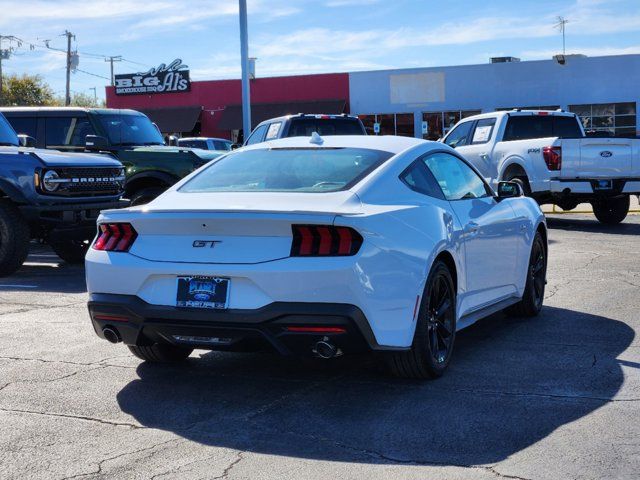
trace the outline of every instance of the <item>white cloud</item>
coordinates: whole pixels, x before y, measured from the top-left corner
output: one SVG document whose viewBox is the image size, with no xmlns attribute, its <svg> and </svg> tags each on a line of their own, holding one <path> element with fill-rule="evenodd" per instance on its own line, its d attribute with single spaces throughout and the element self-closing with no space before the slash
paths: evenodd
<svg viewBox="0 0 640 480">
<path fill-rule="evenodd" d="M 634 45 L 636 46 L 622 47 L 611 47 L 607 46 L 597 47 L 572 47 L 567 50 L 567 55 L 576 54 L 581 54 L 589 56 L 604 56 L 617 55 L 640 54 L 640 45 Z M 555 50 L 529 50 L 523 51 L 519 54 L 525 58 L 530 60 L 537 59 L 549 59 L 561 52 L 557 49 Z"/>
</svg>

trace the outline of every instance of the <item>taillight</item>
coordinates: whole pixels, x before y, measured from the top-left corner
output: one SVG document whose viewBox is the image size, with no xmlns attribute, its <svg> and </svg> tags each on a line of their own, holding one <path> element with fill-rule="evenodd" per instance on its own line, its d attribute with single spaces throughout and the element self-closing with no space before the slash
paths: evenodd
<svg viewBox="0 0 640 480">
<path fill-rule="evenodd" d="M 561 170 L 562 160 L 562 152 L 560 146 L 547 146 L 543 148 L 543 152 L 542 150 L 544 160 L 549 170 L 553 171 L 557 171 Z"/>
<path fill-rule="evenodd" d="M 97 250 L 121 252 L 128 252 L 137 237 L 137 233 L 131 224 L 127 223 L 105 223 L 99 225 L 100 233 L 92 247 Z"/>
<path fill-rule="evenodd" d="M 292 225 L 293 239 L 291 250 L 291 256 L 348 256 L 355 255 L 359 250 L 362 244 L 363 240 L 362 236 L 355 230 L 348 227 L 316 225 Z"/>
</svg>

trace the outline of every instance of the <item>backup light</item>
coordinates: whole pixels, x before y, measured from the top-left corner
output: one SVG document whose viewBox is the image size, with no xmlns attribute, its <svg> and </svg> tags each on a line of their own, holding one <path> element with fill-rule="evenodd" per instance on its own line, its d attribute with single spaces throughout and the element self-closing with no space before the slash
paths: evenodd
<svg viewBox="0 0 640 480">
<path fill-rule="evenodd" d="M 105 223 L 99 225 L 100 233 L 97 239 L 93 245 L 93 249 L 105 251 L 128 252 L 137 237 L 137 233 L 130 223 Z"/>
<path fill-rule="evenodd" d="M 351 228 L 320 225 L 292 225 L 293 239 L 291 250 L 291 257 L 310 256 L 351 256 L 356 254 L 359 250 L 363 242 L 363 238 L 358 232 Z"/>
</svg>

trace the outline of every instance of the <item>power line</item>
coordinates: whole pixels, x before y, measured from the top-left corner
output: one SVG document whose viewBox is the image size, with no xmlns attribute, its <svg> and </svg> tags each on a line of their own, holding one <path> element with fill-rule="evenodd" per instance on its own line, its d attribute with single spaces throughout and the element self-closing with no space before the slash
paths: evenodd
<svg viewBox="0 0 640 480">
<path fill-rule="evenodd" d="M 89 75 L 107 80 L 111 80 L 109 78 L 104 76 L 89 72 L 76 68 L 75 71 L 78 72 Z"/>
</svg>

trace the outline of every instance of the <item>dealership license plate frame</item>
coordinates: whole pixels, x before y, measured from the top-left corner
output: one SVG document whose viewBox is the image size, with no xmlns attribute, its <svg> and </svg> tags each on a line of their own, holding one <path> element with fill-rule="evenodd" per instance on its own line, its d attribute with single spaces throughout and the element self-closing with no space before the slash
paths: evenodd
<svg viewBox="0 0 640 480">
<path fill-rule="evenodd" d="M 181 308 L 192 308 L 210 310 L 223 310 L 228 308 L 231 280 L 225 277 L 194 275 L 176 277 L 176 307 Z"/>
<path fill-rule="evenodd" d="M 594 186 L 594 190 L 602 191 L 603 190 L 612 190 L 613 188 L 613 182 L 610 178 L 606 180 L 599 180 L 595 181 Z"/>
</svg>

